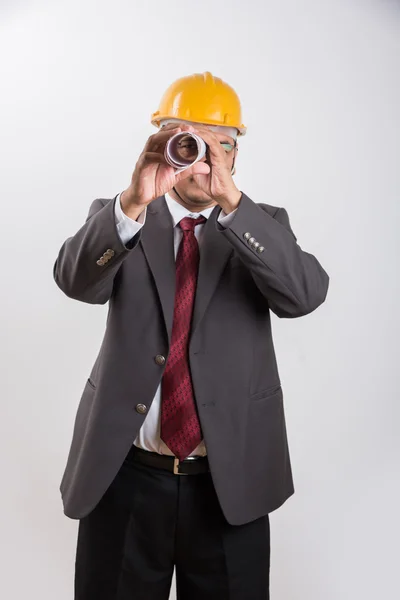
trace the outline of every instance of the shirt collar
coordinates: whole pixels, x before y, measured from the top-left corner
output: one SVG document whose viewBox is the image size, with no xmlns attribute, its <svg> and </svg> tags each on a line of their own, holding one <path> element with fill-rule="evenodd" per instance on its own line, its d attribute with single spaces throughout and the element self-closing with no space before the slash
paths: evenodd
<svg viewBox="0 0 400 600">
<path fill-rule="evenodd" d="M 201 215 L 208 219 L 211 213 L 214 209 L 214 207 L 207 208 L 198 213 L 193 213 L 188 210 L 183 206 L 172 198 L 167 192 L 165 198 L 167 204 L 173 220 L 174 227 L 185 217 L 189 217 L 196 218 Z"/>
</svg>

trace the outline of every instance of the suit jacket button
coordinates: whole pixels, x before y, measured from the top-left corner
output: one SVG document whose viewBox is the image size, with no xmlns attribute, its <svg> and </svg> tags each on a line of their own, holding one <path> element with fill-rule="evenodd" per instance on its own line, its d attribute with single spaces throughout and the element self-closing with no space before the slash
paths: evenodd
<svg viewBox="0 0 400 600">
<path fill-rule="evenodd" d="M 253 237 L 251 237 L 248 239 L 248 243 L 251 245 L 255 243 L 256 241 L 257 240 Z"/>
<path fill-rule="evenodd" d="M 263 246 L 259 246 L 257 249 L 258 254 L 259 253 L 262 253 L 265 249 Z"/>
<path fill-rule="evenodd" d="M 140 414 L 146 414 L 148 409 L 147 410 L 147 406 L 143 404 L 137 404 L 135 408 L 136 411 Z"/>
<path fill-rule="evenodd" d="M 243 239 L 250 240 L 248 239 L 252 237 L 251 234 L 252 233 L 246 232 L 243 237 L 245 238 Z"/>
<path fill-rule="evenodd" d="M 166 360 L 164 356 L 162 355 L 158 355 L 155 357 L 155 361 L 157 365 L 162 366 L 165 364 Z"/>
</svg>

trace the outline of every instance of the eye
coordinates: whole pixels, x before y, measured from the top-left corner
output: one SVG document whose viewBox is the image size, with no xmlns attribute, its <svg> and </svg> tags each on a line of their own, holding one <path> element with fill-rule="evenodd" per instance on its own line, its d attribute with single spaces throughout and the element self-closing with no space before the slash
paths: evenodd
<svg viewBox="0 0 400 600">
<path fill-rule="evenodd" d="M 226 153 L 228 153 L 232 151 L 234 147 L 233 145 L 229 143 L 225 143 L 221 142 L 221 144 Z"/>
</svg>

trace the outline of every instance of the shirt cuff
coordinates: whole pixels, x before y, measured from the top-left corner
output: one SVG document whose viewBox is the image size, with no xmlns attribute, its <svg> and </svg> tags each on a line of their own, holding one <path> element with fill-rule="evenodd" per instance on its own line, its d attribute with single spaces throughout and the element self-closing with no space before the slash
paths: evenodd
<svg viewBox="0 0 400 600">
<path fill-rule="evenodd" d="M 219 215 L 217 220 L 223 227 L 228 228 L 234 217 L 238 209 L 236 209 L 227 215 L 226 214 L 222 208 L 221 211 Z"/>
<path fill-rule="evenodd" d="M 138 233 L 145 223 L 147 211 L 147 206 L 139 216 L 137 220 L 134 220 L 128 217 L 123 211 L 121 205 L 120 198 L 121 194 L 118 194 L 116 200 L 114 209 L 115 215 L 115 219 L 118 233 L 121 240 L 124 245 L 128 242 Z"/>
</svg>

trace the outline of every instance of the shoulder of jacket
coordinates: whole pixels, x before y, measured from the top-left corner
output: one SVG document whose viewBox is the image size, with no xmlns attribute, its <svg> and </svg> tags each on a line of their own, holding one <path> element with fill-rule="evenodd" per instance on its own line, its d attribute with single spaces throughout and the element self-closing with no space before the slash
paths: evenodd
<svg viewBox="0 0 400 600">
<path fill-rule="evenodd" d="M 109 203 L 114 201 L 115 199 L 115 197 L 110 199 L 101 198 L 97 198 L 96 201 L 97 203 L 101 203 L 104 207 L 105 206 Z"/>
</svg>

